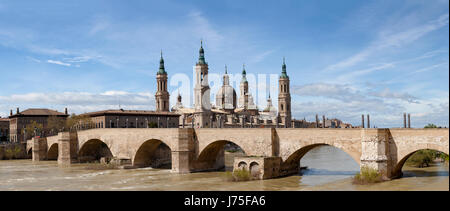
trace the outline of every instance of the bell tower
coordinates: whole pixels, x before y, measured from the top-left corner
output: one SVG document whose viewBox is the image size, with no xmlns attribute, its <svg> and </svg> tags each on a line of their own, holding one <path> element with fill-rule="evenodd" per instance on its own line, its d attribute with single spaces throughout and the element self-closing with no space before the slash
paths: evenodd
<svg viewBox="0 0 450 211">
<path fill-rule="evenodd" d="M 162 50 L 161 52 L 160 65 L 159 70 L 156 77 L 157 81 L 157 91 L 155 95 L 156 105 L 156 111 L 169 111 L 169 95 L 170 97 L 167 87 L 167 81 L 168 77 L 167 76 L 167 72 L 165 71 L 164 62 L 162 55 Z"/>
<path fill-rule="evenodd" d="M 283 125 L 283 127 L 290 128 L 291 126 L 291 103 L 290 88 L 290 84 L 289 86 L 290 81 L 288 76 L 286 72 L 286 68 L 285 59 L 283 58 L 282 72 L 280 77 L 279 80 L 279 87 L 278 106 L 278 110 L 281 121 Z"/>
<path fill-rule="evenodd" d="M 210 119 L 211 113 L 210 93 L 210 89 L 208 79 L 208 65 L 205 59 L 204 54 L 204 50 L 202 46 L 202 40 L 201 45 L 199 52 L 199 59 L 195 67 L 195 71 L 196 83 L 194 88 L 195 106 L 195 115 L 194 117 L 195 127 L 211 127 Z"/>
</svg>

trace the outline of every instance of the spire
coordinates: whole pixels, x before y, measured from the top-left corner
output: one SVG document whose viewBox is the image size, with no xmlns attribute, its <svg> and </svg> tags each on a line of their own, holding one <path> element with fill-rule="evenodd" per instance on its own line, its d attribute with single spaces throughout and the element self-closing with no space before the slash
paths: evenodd
<svg viewBox="0 0 450 211">
<path fill-rule="evenodd" d="M 280 77 L 281 78 L 289 78 L 286 72 L 286 68 L 285 59 L 283 56 L 283 58 L 282 73 Z"/>
<path fill-rule="evenodd" d="M 178 91 L 177 102 L 181 103 L 182 99 L 181 94 L 180 96 L 179 88 Z"/>
<path fill-rule="evenodd" d="M 223 76 L 223 85 L 229 85 L 229 77 L 227 73 L 227 67 L 225 64 L 225 74 Z"/>
<path fill-rule="evenodd" d="M 204 50 L 202 46 L 202 39 L 201 42 L 201 46 L 199 52 L 199 60 L 197 64 L 206 64 L 206 62 L 204 56 Z"/>
<path fill-rule="evenodd" d="M 242 82 L 247 82 L 246 75 L 245 64 L 243 64 L 242 79 L 241 83 Z"/>
<path fill-rule="evenodd" d="M 165 70 L 164 64 L 164 60 L 162 54 L 162 50 L 161 50 L 160 65 L 159 70 L 157 74 L 167 74 Z"/>
</svg>

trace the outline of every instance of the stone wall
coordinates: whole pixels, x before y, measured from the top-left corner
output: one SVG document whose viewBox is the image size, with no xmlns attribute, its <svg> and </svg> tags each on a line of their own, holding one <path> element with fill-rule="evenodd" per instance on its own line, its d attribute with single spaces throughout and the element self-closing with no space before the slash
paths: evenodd
<svg viewBox="0 0 450 211">
<path fill-rule="evenodd" d="M 266 179 L 275 178 L 281 176 L 280 171 L 281 163 L 282 161 L 280 157 L 266 157 L 246 156 L 240 156 L 234 158 L 234 163 L 233 170 L 244 169 L 250 172 L 252 178 L 261 180 Z"/>
</svg>

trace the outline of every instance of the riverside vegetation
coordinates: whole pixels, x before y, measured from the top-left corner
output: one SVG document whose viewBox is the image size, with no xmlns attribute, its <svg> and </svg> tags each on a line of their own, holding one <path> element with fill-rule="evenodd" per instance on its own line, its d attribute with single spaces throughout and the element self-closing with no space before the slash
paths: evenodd
<svg viewBox="0 0 450 211">
<path fill-rule="evenodd" d="M 374 169 L 367 167 L 362 167 L 360 172 L 356 174 L 353 178 L 353 184 L 368 184 L 377 183 L 382 181 L 382 175 L 375 169 Z"/>
<path fill-rule="evenodd" d="M 238 182 L 241 181 L 249 181 L 255 178 L 253 176 L 252 178 L 251 172 L 245 169 L 238 169 L 232 172 L 226 172 L 226 176 L 229 182 L 230 181 Z"/>
</svg>

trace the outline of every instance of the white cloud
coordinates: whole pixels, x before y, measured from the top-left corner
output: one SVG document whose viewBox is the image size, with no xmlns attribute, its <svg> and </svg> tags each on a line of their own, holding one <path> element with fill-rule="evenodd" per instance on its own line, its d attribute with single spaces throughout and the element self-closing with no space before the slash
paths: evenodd
<svg viewBox="0 0 450 211">
<path fill-rule="evenodd" d="M 448 92 L 441 92 L 432 94 L 437 98 L 424 99 L 420 99 L 408 93 L 391 91 L 387 88 L 381 91 L 375 91 L 371 88 L 360 89 L 350 85 L 342 84 L 317 83 L 300 86 L 292 86 L 291 93 L 298 96 L 293 96 L 292 107 L 292 113 L 295 118 L 303 119 L 304 116 L 310 121 L 315 121 L 315 113 L 320 116 L 324 115 L 328 118 L 338 118 L 356 125 L 361 124 L 361 115 L 370 114 L 372 126 L 383 127 L 401 127 L 403 112 L 412 113 L 412 127 L 422 127 L 429 123 L 434 123 L 443 126 L 448 126 Z"/>
<path fill-rule="evenodd" d="M 370 92 L 369 94 L 373 96 L 384 98 L 397 99 L 403 100 L 412 103 L 419 103 L 419 101 L 417 101 L 417 98 L 407 93 L 392 92 L 389 88 L 385 88 L 383 91 L 379 92 Z"/>
<path fill-rule="evenodd" d="M 55 64 L 65 66 L 71 66 L 71 64 L 62 62 L 61 61 L 51 60 L 47 60 L 47 63 Z"/>
<path fill-rule="evenodd" d="M 109 109 L 118 109 L 119 105 L 125 109 L 142 109 L 149 110 L 154 109 L 154 96 L 150 93 L 134 93 L 112 90 L 101 93 L 72 92 L 54 93 L 33 93 L 19 94 L 7 96 L 0 96 L 1 107 L 3 115 L 9 114 L 9 109 L 20 107 L 24 109 L 40 107 L 53 108 L 60 110 L 64 110 L 64 107 L 68 107 L 71 113 L 78 113 L 95 111 Z"/>
</svg>

